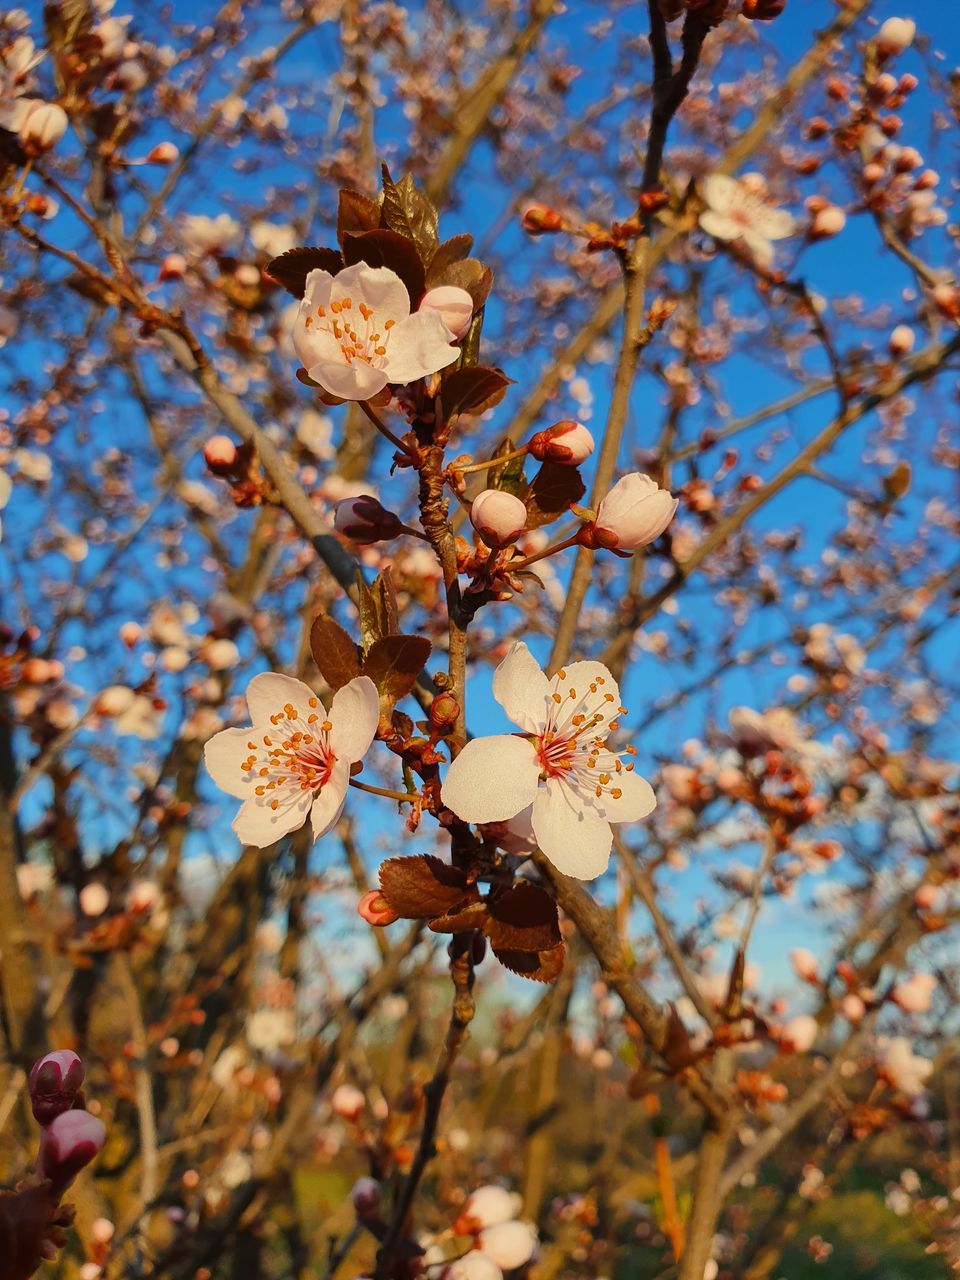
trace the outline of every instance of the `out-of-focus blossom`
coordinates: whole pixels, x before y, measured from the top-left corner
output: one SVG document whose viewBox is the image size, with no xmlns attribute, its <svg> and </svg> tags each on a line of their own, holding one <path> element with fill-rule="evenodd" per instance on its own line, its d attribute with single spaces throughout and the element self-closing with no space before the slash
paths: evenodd
<svg viewBox="0 0 960 1280">
<path fill-rule="evenodd" d="M 637 821 L 651 812 L 657 802 L 651 786 L 606 745 L 607 736 L 621 711 L 618 685 L 608 669 L 598 662 L 576 662 L 549 680 L 523 642 L 515 643 L 494 674 L 493 695 L 526 736 L 499 735 L 471 740 L 450 766 L 440 792 L 444 804 L 465 821 L 483 823 L 509 820 L 531 807 L 532 830 L 542 851 L 560 871 L 586 881 L 599 876 L 607 867 L 612 842 L 611 823 Z"/>
<path fill-rule="evenodd" d="M 335 1114 L 346 1120 L 355 1120 L 365 1107 L 366 1100 L 362 1091 L 354 1085 L 348 1084 L 342 1084 L 335 1089 L 331 1099 L 331 1107 Z"/>
<path fill-rule="evenodd" d="M 318 268 L 310 272 L 294 326 L 293 339 L 296 352 L 309 377 L 333 395 L 345 400 L 368 400 L 389 384 L 405 384 L 447 367 L 458 355 L 458 348 L 449 345 L 449 331 L 439 313 L 429 309 L 411 314 L 409 294 L 400 277 L 386 267 L 374 268 L 359 262 L 334 276 Z"/>
<path fill-rule="evenodd" d="M 186 215 L 181 219 L 180 228 L 181 239 L 187 250 L 197 256 L 222 254 L 239 246 L 243 237 L 243 228 L 241 224 L 224 212 L 214 217 L 203 215 Z"/>
<path fill-rule="evenodd" d="M 0 470 L 0 509 L 3 509 L 7 504 L 11 495 L 13 487 L 12 482 L 5 471 Z M 2 538 L 2 521 L 0 521 L 0 538 Z"/>
<path fill-rule="evenodd" d="M 285 224 L 276 224 L 262 219 L 253 221 L 250 228 L 250 241 L 261 254 L 272 259 L 280 256 L 297 246 L 297 233 L 292 226 Z"/>
<path fill-rule="evenodd" d="M 519 1220 L 499 1223 L 489 1226 L 482 1231 L 479 1238 L 479 1246 L 482 1253 L 489 1257 L 503 1270 L 511 1270 L 526 1265 L 532 1257 L 538 1245 L 538 1237 L 535 1228 L 530 1224 Z"/>
<path fill-rule="evenodd" d="M 787 1022 L 782 1029 L 781 1040 L 784 1046 L 798 1053 L 804 1053 L 812 1047 L 818 1034 L 818 1025 L 816 1019 L 810 1015 L 798 1015 Z"/>
<path fill-rule="evenodd" d="M 883 1074 L 894 1087 L 909 1095 L 915 1095 L 922 1092 L 934 1066 L 932 1061 L 914 1053 L 909 1040 L 904 1037 L 895 1037 L 882 1044 L 879 1059 L 879 1066 Z"/>
<path fill-rule="evenodd" d="M 784 239 L 794 234 L 795 222 L 790 212 L 771 206 L 764 197 L 759 183 L 750 176 L 740 180 L 721 174 L 712 174 L 699 185 L 706 208 L 700 215 L 700 226 L 716 239 L 727 241 L 743 240 L 759 264 L 767 268 L 772 264 L 774 253 L 772 241 Z"/>
<path fill-rule="evenodd" d="M 933 993 L 937 985 L 937 978 L 930 974 L 920 973 L 895 986 L 891 994 L 894 1001 L 906 1012 L 919 1013 L 928 1011 L 931 1006 Z"/>
<path fill-rule="evenodd" d="M 876 36 L 876 47 L 878 52 L 885 57 L 898 56 L 911 46 L 916 35 L 916 23 L 911 19 L 891 17 L 882 24 Z"/>
<path fill-rule="evenodd" d="M 110 895 L 106 886 L 99 882 L 90 882 L 81 889 L 78 898 L 79 905 L 84 914 L 92 918 L 102 915 L 109 905 Z"/>
<path fill-rule="evenodd" d="M 516 1193 L 496 1184 L 487 1184 L 476 1189 L 468 1198 L 464 1205 L 458 1225 L 467 1232 L 480 1230 L 513 1220 L 522 1208 L 522 1198 Z"/>
</svg>

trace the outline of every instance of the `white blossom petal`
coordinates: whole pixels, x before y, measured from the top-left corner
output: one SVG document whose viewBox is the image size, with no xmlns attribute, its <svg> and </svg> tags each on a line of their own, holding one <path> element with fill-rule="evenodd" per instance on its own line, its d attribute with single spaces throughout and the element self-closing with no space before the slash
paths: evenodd
<svg viewBox="0 0 960 1280">
<path fill-rule="evenodd" d="M 535 749 L 530 742 L 512 735 L 495 735 L 469 741 L 448 769 L 441 790 L 441 800 L 465 822 L 495 822 L 511 818 L 529 806 L 536 795 L 540 768 Z"/>
<path fill-rule="evenodd" d="M 369 677 L 361 676 L 352 680 L 335 693 L 330 710 L 330 719 L 333 726 L 329 736 L 330 747 L 339 760 L 349 763 L 360 760 L 370 748 L 379 723 L 379 699 L 376 686 Z"/>
<path fill-rule="evenodd" d="M 761 205 L 754 214 L 752 219 L 754 230 L 768 240 L 777 240 L 787 238 L 795 232 L 795 221 L 792 215 L 786 210 Z"/>
<path fill-rule="evenodd" d="M 641 820 L 650 814 L 656 806 L 656 795 L 649 782 L 636 772 L 623 770 L 614 779 L 614 784 L 621 792 L 620 797 L 615 799 L 605 794 L 601 799 L 599 806 L 603 810 L 606 820 L 611 823 L 632 822 Z"/>
<path fill-rule="evenodd" d="M 313 792 L 290 788 L 274 791 L 271 798 L 279 802 L 276 811 L 271 806 L 271 800 L 256 797 L 246 800 L 242 805 L 232 825 L 239 838 L 244 844 L 264 848 L 277 841 L 290 832 L 302 826 L 313 803 Z"/>
<path fill-rule="evenodd" d="M 242 765 L 251 755 L 248 744 L 251 739 L 252 728 L 224 729 L 207 741 L 204 750 L 204 759 L 207 770 L 218 787 L 226 793 L 240 799 L 249 798 L 255 779 L 252 772 L 243 770 Z"/>
<path fill-rule="evenodd" d="M 705 203 L 715 212 L 721 214 L 728 213 L 742 202 L 743 192 L 739 181 L 726 174 L 710 174 L 700 184 L 700 190 Z"/>
<path fill-rule="evenodd" d="M 576 689 L 577 699 L 568 699 L 569 707 L 565 704 L 558 708 L 558 723 L 569 719 L 569 708 L 588 716 L 599 714 L 603 717 L 602 731 L 606 733 L 606 726 L 617 717 L 621 703 L 618 683 L 605 665 L 596 661 L 579 661 L 563 667 L 564 677 L 557 682 L 558 691 L 563 695 L 566 690 Z"/>
<path fill-rule="evenodd" d="M 516 642 L 496 669 L 493 681 L 493 695 L 513 722 L 526 731 L 534 733 L 539 732 L 546 723 L 551 703 L 549 681 L 524 642 Z"/>
<path fill-rule="evenodd" d="M 389 268 L 383 267 L 374 268 L 361 261 L 346 268 L 336 276 L 332 294 L 334 299 L 349 297 L 357 302 L 361 301 L 375 311 L 383 313 L 399 322 L 410 315 L 410 299 L 406 288 L 399 276 Z"/>
<path fill-rule="evenodd" d="M 741 236 L 742 228 L 734 219 L 727 215 L 708 208 L 700 214 L 699 223 L 702 229 L 717 239 L 725 241 L 733 241 Z"/>
<path fill-rule="evenodd" d="M 288 704 L 292 705 L 300 718 L 305 719 L 311 714 L 326 715 L 323 707 L 312 690 L 301 681 L 279 673 L 269 672 L 256 675 L 251 681 L 246 692 L 246 699 L 254 725 L 259 726 Z"/>
<path fill-rule="evenodd" d="M 307 367 L 307 375 L 329 392 L 343 400 L 367 400 L 378 394 L 386 386 L 389 379 L 387 373 L 361 360 L 355 360 L 349 365 L 338 360 L 324 360 Z"/>
<path fill-rule="evenodd" d="M 337 762 L 329 779 L 314 800 L 310 812 L 313 835 L 315 841 L 332 828 L 339 820 L 344 808 L 350 775 L 348 761 Z"/>
<path fill-rule="evenodd" d="M 749 228 L 743 228 L 741 237 L 750 250 L 752 255 L 758 264 L 764 267 L 768 267 L 772 264 L 774 256 L 773 248 L 769 240 L 759 233 Z"/>
<path fill-rule="evenodd" d="M 439 313 L 428 311 L 416 313 L 398 323 L 392 331 L 386 359 L 390 383 L 404 384 L 441 370 L 458 358 L 460 354 L 459 348 L 448 343 L 449 332 Z"/>
<path fill-rule="evenodd" d="M 532 821 L 535 836 L 542 852 L 560 872 L 582 880 L 591 880 L 603 874 L 608 866 L 612 844 L 612 835 L 609 823 L 582 809 L 561 780 L 552 777 L 539 789 L 533 806 Z"/>
</svg>

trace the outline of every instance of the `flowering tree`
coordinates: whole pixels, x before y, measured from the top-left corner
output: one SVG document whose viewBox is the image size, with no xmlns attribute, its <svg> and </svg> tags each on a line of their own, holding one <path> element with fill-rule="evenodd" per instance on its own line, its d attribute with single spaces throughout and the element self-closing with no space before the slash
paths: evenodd
<svg viewBox="0 0 960 1280">
<path fill-rule="evenodd" d="M 769 1277 L 823 1264 L 868 1277 L 956 1273 L 960 1132 L 955 1075 L 960 810 L 949 707 L 956 680 L 956 403 L 960 311 L 950 193 L 934 168 L 957 110 L 957 85 L 941 69 L 950 15 L 914 21 L 869 0 L 649 0 L 648 5 L 564 6 L 537 0 L 470 15 L 452 5 L 203 3 L 115 16 L 106 0 L 64 0 L 4 14 L 0 28 L 1 354 L 11 394 L 0 425 L 0 939 L 2 1277 L 21 1280 L 57 1251 L 65 1277 L 370 1276 L 377 1280 L 574 1276 Z"/>
</svg>

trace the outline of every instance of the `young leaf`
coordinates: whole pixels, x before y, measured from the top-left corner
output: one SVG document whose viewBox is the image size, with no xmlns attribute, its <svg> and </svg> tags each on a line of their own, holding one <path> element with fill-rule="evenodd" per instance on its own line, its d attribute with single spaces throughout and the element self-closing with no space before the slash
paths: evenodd
<svg viewBox="0 0 960 1280">
<path fill-rule="evenodd" d="M 347 266 L 362 261 L 373 267 L 387 267 L 402 279 L 410 297 L 411 310 L 416 310 L 425 291 L 425 274 L 423 264 L 413 242 L 398 232 L 386 228 L 359 233 L 345 233 L 343 250 Z"/>
<path fill-rule="evenodd" d="M 347 633 L 333 619 L 321 613 L 315 618 L 311 628 L 310 639 L 311 648 L 316 665 L 327 684 L 335 691 L 360 674 L 360 653 L 358 647 Z"/>
<path fill-rule="evenodd" d="M 483 929 L 487 918 L 487 904 L 478 899 L 458 905 L 450 911 L 432 918 L 428 922 L 428 927 L 431 931 L 440 933 L 444 932 L 457 933 L 475 929 Z"/>
<path fill-rule="evenodd" d="M 444 377 L 442 387 L 442 403 L 447 420 L 464 413 L 477 414 L 497 404 L 502 400 L 507 388 L 513 381 L 497 368 L 476 365 L 453 370 Z"/>
<path fill-rule="evenodd" d="M 559 923 L 557 903 L 541 887 L 520 881 L 496 899 L 488 899 L 489 918 L 485 930 L 495 950 L 534 952 L 548 951 L 559 945 L 562 940 Z"/>
<path fill-rule="evenodd" d="M 490 293 L 494 277 L 491 269 L 474 258 L 467 258 L 461 261 L 452 262 L 434 276 L 432 269 L 430 275 L 430 287 L 441 285 L 455 286 L 466 290 L 472 297 L 475 308 L 482 307 Z"/>
<path fill-rule="evenodd" d="M 430 261 L 427 273 L 427 285 L 431 288 L 443 282 L 442 275 L 447 268 L 467 257 L 473 245 L 473 238 L 471 234 L 464 233 L 456 235 L 442 243 L 438 246 Z"/>
<path fill-rule="evenodd" d="M 565 947 L 563 942 L 554 948 L 537 953 L 494 949 L 494 954 L 499 962 L 511 971 L 521 976 L 544 983 L 553 982 L 563 970 Z"/>
<path fill-rule="evenodd" d="M 337 237 L 342 249 L 346 234 L 364 232 L 377 229 L 381 226 L 381 209 L 378 202 L 361 193 L 345 189 L 339 192 L 337 224 Z"/>
<path fill-rule="evenodd" d="M 391 706 L 409 693 L 428 660 L 432 646 L 426 638 L 415 635 L 391 634 L 376 640 L 367 651 L 363 664 L 363 674 L 373 680 L 381 694 L 381 700 Z"/>
<path fill-rule="evenodd" d="M 446 864 L 432 854 L 390 859 L 381 864 L 379 875 L 381 892 L 393 910 L 403 917 L 413 919 L 431 919 L 478 898 L 476 887 L 467 883 L 466 874 L 463 870 Z"/>
<path fill-rule="evenodd" d="M 307 275 L 314 269 L 321 269 L 335 275 L 344 267 L 343 258 L 336 249 L 321 247 L 296 247 L 271 260 L 264 270 L 266 275 L 297 298 L 302 298 L 305 291 Z"/>
<path fill-rule="evenodd" d="M 534 529 L 551 522 L 568 511 L 572 503 L 577 503 L 586 491 L 577 468 L 547 461 L 539 468 L 523 498 L 528 510 L 527 529 Z"/>
<path fill-rule="evenodd" d="M 524 474 L 525 458 L 521 456 L 502 465 L 490 468 L 487 474 L 489 488 L 505 491 L 518 496 L 526 492 L 527 482 Z M 494 457 L 514 452 L 517 444 L 508 436 L 501 443 L 495 452 Z"/>
<path fill-rule="evenodd" d="M 414 243 L 423 262 L 429 264 L 439 244 L 437 211 L 428 197 L 415 186 L 411 175 L 407 175 L 397 184 L 391 180 L 388 169 L 384 164 L 382 215 L 387 227 L 401 234 Z"/>
</svg>

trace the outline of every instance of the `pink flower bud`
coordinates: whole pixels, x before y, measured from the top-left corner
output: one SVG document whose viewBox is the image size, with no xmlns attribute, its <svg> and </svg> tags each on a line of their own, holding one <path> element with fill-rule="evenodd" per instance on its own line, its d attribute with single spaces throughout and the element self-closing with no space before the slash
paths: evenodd
<svg viewBox="0 0 960 1280">
<path fill-rule="evenodd" d="M 953 319 L 960 318 L 960 289 L 951 284 L 942 283 L 935 286 L 931 292 L 932 297 L 937 306 L 944 314 Z"/>
<path fill-rule="evenodd" d="M 233 441 L 226 435 L 217 435 L 210 438 L 204 446 L 204 459 L 209 470 L 216 475 L 226 475 L 236 465 L 237 457 L 237 448 Z"/>
<path fill-rule="evenodd" d="M 538 1243 L 537 1232 L 532 1225 L 521 1221 L 509 1221 L 488 1227 L 481 1232 L 479 1243 L 481 1252 L 490 1258 L 503 1270 L 511 1270 L 523 1266 L 531 1260 Z"/>
<path fill-rule="evenodd" d="M 164 141 L 154 146 L 146 157 L 147 163 L 166 165 L 171 164 L 177 160 L 180 154 L 179 149 L 175 144 L 169 141 Z"/>
<path fill-rule="evenodd" d="M 482 541 L 490 548 L 496 550 L 509 545 L 523 532 L 527 518 L 527 509 L 520 499 L 505 491 L 489 489 L 480 493 L 471 503 L 470 520 Z"/>
<path fill-rule="evenodd" d="M 914 899 L 916 906 L 921 910 L 930 910 L 936 905 L 940 897 L 940 891 L 938 886 L 929 883 L 925 883 L 918 886 L 915 892 Z"/>
<path fill-rule="evenodd" d="M 815 1018 L 810 1015 L 800 1015 L 788 1021 L 783 1028 L 781 1034 L 781 1042 L 784 1048 L 797 1053 L 804 1053 L 812 1047 L 816 1039 L 818 1031 L 818 1025 Z"/>
<path fill-rule="evenodd" d="M 362 1091 L 354 1085 L 348 1084 L 341 1084 L 334 1092 L 331 1099 L 331 1105 L 333 1112 L 341 1118 L 353 1121 L 357 1119 L 364 1108 L 366 1099 Z"/>
<path fill-rule="evenodd" d="M 888 347 L 891 354 L 895 356 L 900 356 L 908 354 L 913 350 L 916 341 L 914 332 L 908 325 L 897 325 L 891 333 L 888 340 Z"/>
<path fill-rule="evenodd" d="M 362 545 L 368 545 L 383 540 L 396 538 L 402 531 L 404 526 L 396 514 L 385 509 L 376 497 L 364 494 L 340 500 L 335 507 L 334 528 L 341 534 Z"/>
<path fill-rule="evenodd" d="M 571 420 L 564 420 L 545 430 L 537 433 L 533 436 L 528 447 L 532 456 L 542 461 L 550 461 L 566 465 L 579 465 L 593 453 L 595 446 L 594 438 L 587 428 L 578 422 Z"/>
<path fill-rule="evenodd" d="M 820 239 L 832 237 L 842 231 L 846 223 L 846 214 L 838 205 L 828 205 L 816 213 L 811 224 L 811 234 L 813 238 Z"/>
<path fill-rule="evenodd" d="M 84 1068 L 81 1060 L 75 1052 L 68 1050 L 56 1050 L 39 1059 L 31 1069 L 28 1086 L 34 1118 L 42 1125 L 48 1125 L 59 1115 L 71 1109 L 82 1086 L 84 1075 Z"/>
<path fill-rule="evenodd" d="M 42 1130 L 37 1169 L 40 1176 L 50 1180 L 59 1193 L 70 1184 L 76 1176 L 102 1149 L 106 1136 L 105 1125 L 96 1117 L 81 1108 L 63 1112 Z"/>
<path fill-rule="evenodd" d="M 373 1218 L 379 1214 L 381 1203 L 381 1191 L 379 1183 L 371 1177 L 361 1177 L 355 1183 L 351 1192 L 351 1199 L 355 1212 L 359 1218 Z"/>
<path fill-rule="evenodd" d="M 478 1188 L 470 1195 L 456 1224 L 458 1233 L 467 1234 L 489 1227 L 512 1220 L 523 1204 L 518 1195 L 496 1184 L 487 1184 Z"/>
<path fill-rule="evenodd" d="M 119 631 L 119 635 L 123 644 L 128 648 L 133 648 L 141 637 L 142 633 L 142 629 L 141 625 L 133 621 L 128 621 L 121 625 Z"/>
<path fill-rule="evenodd" d="M 522 215 L 521 222 L 523 229 L 532 235 L 558 232 L 564 229 L 564 219 L 557 211 L 542 203 L 536 202 L 526 206 Z"/>
<path fill-rule="evenodd" d="M 849 993 L 842 998 L 840 1005 L 840 1011 L 845 1018 L 852 1023 L 858 1023 L 864 1016 L 866 1012 L 866 1006 L 862 998 L 854 993 Z"/>
<path fill-rule="evenodd" d="M 790 951 L 790 962 L 798 976 L 809 981 L 815 981 L 818 977 L 818 963 L 816 957 L 808 950 L 801 948 L 796 948 Z"/>
<path fill-rule="evenodd" d="M 884 177 L 885 171 L 884 166 L 878 162 L 869 162 L 864 166 L 863 173 L 864 180 L 867 184 L 872 185 L 878 182 Z"/>
<path fill-rule="evenodd" d="M 420 302 L 419 311 L 434 311 L 439 314 L 454 340 L 459 340 L 465 336 L 470 327 L 474 310 L 473 297 L 465 290 L 455 286 L 438 286 L 427 291 Z"/>
<path fill-rule="evenodd" d="M 82 888 L 78 896 L 79 905 L 84 914 L 91 918 L 95 918 L 103 914 L 109 904 L 110 896 L 108 889 L 100 882 L 91 882 Z"/>
<path fill-rule="evenodd" d="M 358 914 L 369 923 L 376 927 L 384 927 L 396 921 L 399 917 L 383 896 L 379 890 L 372 890 L 362 896 L 358 904 Z"/>
<path fill-rule="evenodd" d="M 600 546 L 629 552 L 652 542 L 663 533 L 674 517 L 679 502 L 667 490 L 661 489 L 651 477 L 642 473 L 630 473 L 622 478 L 600 503 L 595 522 L 580 531 L 584 545 Z"/>
<path fill-rule="evenodd" d="M 876 37 L 876 50 L 883 57 L 897 56 L 910 47 L 914 40 L 916 33 L 916 24 L 913 20 L 893 17 L 883 23 Z"/>
<path fill-rule="evenodd" d="M 188 266 L 187 260 L 184 255 L 176 253 L 165 256 L 158 277 L 161 282 L 171 279 L 178 279 L 182 277 Z"/>
<path fill-rule="evenodd" d="M 68 118 L 64 110 L 58 105 L 37 100 L 28 106 L 19 126 L 19 133 L 21 140 L 29 150 L 40 153 L 51 149 L 64 136 L 68 123 Z"/>
</svg>

